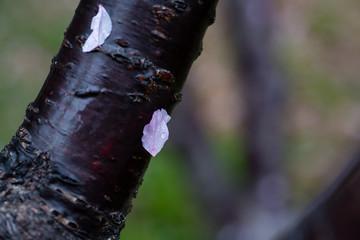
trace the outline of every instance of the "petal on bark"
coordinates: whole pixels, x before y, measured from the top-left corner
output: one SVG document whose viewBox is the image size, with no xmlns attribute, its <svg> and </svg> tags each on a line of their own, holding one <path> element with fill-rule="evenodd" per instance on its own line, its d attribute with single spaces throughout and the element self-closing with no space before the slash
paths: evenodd
<svg viewBox="0 0 360 240">
<path fill-rule="evenodd" d="M 167 114 L 166 110 L 162 109 L 158 109 L 153 113 L 151 121 L 146 125 L 145 126 L 143 130 L 142 143 L 143 147 L 153 156 L 156 156 L 160 151 L 163 147 L 166 141 L 168 140 L 169 134 L 168 128 L 166 124 L 170 121 L 171 117 Z"/>
<path fill-rule="evenodd" d="M 111 33 L 112 29 L 112 24 L 110 16 L 102 5 L 99 5 L 99 9 L 97 15 L 93 17 L 91 24 L 91 28 L 92 32 L 86 41 L 82 48 L 83 52 L 89 52 L 93 50 L 104 43 Z"/>
</svg>

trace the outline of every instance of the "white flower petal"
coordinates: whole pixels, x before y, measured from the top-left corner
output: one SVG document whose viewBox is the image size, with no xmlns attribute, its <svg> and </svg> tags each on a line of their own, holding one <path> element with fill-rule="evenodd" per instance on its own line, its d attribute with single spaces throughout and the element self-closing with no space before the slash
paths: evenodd
<svg viewBox="0 0 360 240">
<path fill-rule="evenodd" d="M 160 151 L 163 147 L 169 136 L 169 132 L 166 124 L 170 121 L 171 117 L 167 114 L 166 110 L 162 109 L 158 109 L 153 113 L 151 121 L 146 125 L 145 126 L 143 130 L 142 143 L 143 147 L 153 156 L 156 156 Z"/>
<path fill-rule="evenodd" d="M 91 24 L 91 28 L 92 32 L 86 41 L 82 48 L 83 52 L 89 52 L 93 50 L 104 43 L 111 33 L 112 29 L 112 24 L 110 16 L 102 5 L 99 5 L 99 9 L 97 15 L 93 17 Z"/>
</svg>

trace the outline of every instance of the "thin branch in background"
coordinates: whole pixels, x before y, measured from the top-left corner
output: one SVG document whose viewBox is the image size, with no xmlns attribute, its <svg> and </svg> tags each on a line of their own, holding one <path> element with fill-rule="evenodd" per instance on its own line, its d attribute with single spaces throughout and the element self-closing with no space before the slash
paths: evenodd
<svg viewBox="0 0 360 240">
<path fill-rule="evenodd" d="M 359 188 L 360 184 L 360 152 L 356 156 L 342 173 L 328 189 L 318 197 L 316 201 L 310 205 L 298 222 L 285 234 L 278 239 L 285 240 L 323 240 L 338 240 L 342 239 L 351 240 L 355 240 L 360 239 L 360 230 L 359 226 L 360 218 L 360 192 Z"/>
<path fill-rule="evenodd" d="M 247 118 L 245 131 L 246 131 L 247 146 L 251 175 L 255 182 L 269 173 L 280 171 L 284 160 L 283 151 L 283 142 L 282 129 L 284 121 L 284 109 L 286 97 L 286 86 L 277 62 L 272 35 L 274 26 L 273 15 L 275 10 L 272 1 L 261 0 L 247 1 L 238 0 L 234 2 L 232 13 L 230 17 L 230 25 L 235 38 L 235 41 L 238 54 L 238 65 L 239 75 L 243 76 L 241 80 L 244 86 L 244 90 L 247 106 Z"/>
<path fill-rule="evenodd" d="M 288 189 L 283 167 L 284 161 L 284 142 L 282 128 L 284 124 L 284 110 L 286 103 L 286 87 L 283 75 L 277 63 L 277 58 L 275 46 L 272 35 L 275 27 L 274 15 L 276 11 L 275 2 L 266 0 L 238 0 L 228 1 L 229 17 L 229 26 L 233 34 L 236 51 L 238 52 L 238 73 L 243 76 L 239 81 L 243 84 L 246 108 L 245 140 L 250 176 L 248 188 L 242 193 L 243 199 L 240 208 L 242 213 L 238 235 L 238 239 L 267 239 L 274 234 L 288 222 L 291 217 L 287 208 Z"/>
<path fill-rule="evenodd" d="M 248 161 L 251 172 L 249 182 L 245 189 L 238 189 L 231 193 L 238 184 L 230 185 L 224 181 L 217 165 L 218 160 L 208 145 L 194 116 L 194 109 L 189 102 L 183 102 L 181 117 L 174 128 L 173 136 L 176 144 L 184 154 L 204 204 L 209 210 L 209 214 L 216 227 L 217 234 L 214 238 L 223 240 L 242 239 L 264 239 L 276 233 L 289 219 L 286 207 L 287 194 L 286 181 L 282 171 L 283 157 L 282 127 L 286 90 L 281 73 L 277 65 L 271 36 L 272 32 L 272 3 L 257 0 L 255 1 L 247 1 L 229 2 L 231 8 L 230 23 L 231 32 L 234 33 L 236 49 L 238 53 L 238 64 L 239 74 L 243 75 L 247 108 L 247 122 L 245 135 Z M 227 221 L 221 222 L 224 217 L 220 216 L 225 216 Z M 191 143 L 186 139 L 193 139 Z"/>
</svg>

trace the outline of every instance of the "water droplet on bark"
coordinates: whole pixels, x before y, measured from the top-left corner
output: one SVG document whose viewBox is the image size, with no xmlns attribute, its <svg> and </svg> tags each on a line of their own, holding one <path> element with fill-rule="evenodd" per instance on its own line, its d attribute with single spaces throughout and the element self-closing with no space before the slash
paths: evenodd
<svg viewBox="0 0 360 240">
<path fill-rule="evenodd" d="M 166 35 L 162 32 L 156 29 L 155 29 L 151 31 L 152 37 L 153 35 L 153 40 L 157 41 L 162 40 L 166 40 L 168 39 Z"/>
<path fill-rule="evenodd" d="M 136 26 L 138 25 L 138 21 L 136 20 L 132 20 L 131 23 Z"/>
<path fill-rule="evenodd" d="M 177 1 L 173 1 L 173 5 L 175 9 L 179 12 L 181 12 L 181 13 L 185 11 L 188 6 L 188 4 L 183 0 L 175 0 Z"/>
</svg>

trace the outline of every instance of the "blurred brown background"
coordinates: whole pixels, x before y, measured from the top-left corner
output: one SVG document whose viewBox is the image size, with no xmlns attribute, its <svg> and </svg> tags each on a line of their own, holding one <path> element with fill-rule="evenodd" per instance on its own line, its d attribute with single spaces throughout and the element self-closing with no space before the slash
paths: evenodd
<svg viewBox="0 0 360 240">
<path fill-rule="evenodd" d="M 132 212 L 128 217 L 127 226 L 122 233 L 122 239 L 148 240 L 153 239 L 194 239 L 268 239 L 293 221 L 307 204 L 311 202 L 336 176 L 359 147 L 360 129 L 360 30 L 360 2 L 353 0 L 340 0 L 276 1 L 256 0 L 252 1 L 220 0 L 215 24 L 210 26 L 204 41 L 204 51 L 193 66 L 184 91 L 183 102 L 175 109 L 170 126 L 170 140 L 161 154 L 152 160 Z M 34 99 L 47 75 L 51 60 L 60 47 L 64 31 L 71 19 L 78 1 L 65 0 L 51 1 L 40 0 L 26 1 L 0 0 L 0 145 L 5 146 L 22 121 L 27 104 Z"/>
</svg>

